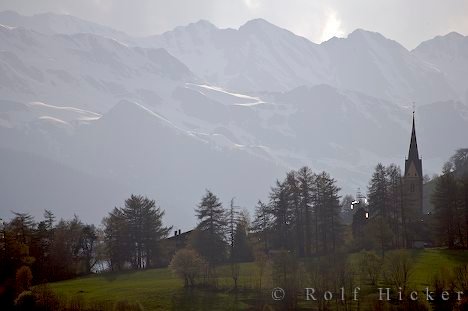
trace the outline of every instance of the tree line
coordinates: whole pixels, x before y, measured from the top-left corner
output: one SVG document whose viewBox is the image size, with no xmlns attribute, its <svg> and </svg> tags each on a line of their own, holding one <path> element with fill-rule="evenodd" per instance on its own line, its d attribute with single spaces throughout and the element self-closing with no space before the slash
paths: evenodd
<svg viewBox="0 0 468 311">
<path fill-rule="evenodd" d="M 444 246 L 450 248 L 468 248 L 468 149 L 458 149 L 453 156 L 444 165 L 440 176 L 435 175 L 432 179 L 427 176 L 424 177 L 424 190 L 428 199 L 426 204 L 430 204 L 422 213 L 410 206 L 405 206 L 405 195 L 402 182 L 401 169 L 393 163 L 387 167 L 380 163 L 376 167 L 369 182 L 366 200 L 360 200 L 354 211 L 350 211 L 351 202 L 359 199 L 349 195 L 344 197 L 342 201 L 343 211 L 343 218 L 351 218 L 352 241 L 349 245 L 351 251 L 368 250 L 378 250 L 384 256 L 386 249 L 413 248 L 416 240 L 434 246 Z"/>
<path fill-rule="evenodd" d="M 51 211 L 45 210 L 42 220 L 36 222 L 30 214 L 15 213 L 10 221 L 2 223 L 0 241 L 0 283 L 5 290 L 0 293 L 0 305 L 11 305 L 19 293 L 16 272 L 22 269 L 22 275 L 30 275 L 23 271 L 29 269 L 32 277 L 30 284 L 35 284 L 61 280 L 104 270 L 115 271 L 131 269 L 144 269 L 166 265 L 170 262 L 173 270 L 184 278 L 186 286 L 193 285 L 197 273 L 202 270 L 212 273 L 217 265 L 231 263 L 233 280 L 237 280 L 238 272 L 237 263 L 267 258 L 279 253 L 297 258 L 327 256 L 364 250 L 377 250 L 384 256 L 387 250 L 413 247 L 412 242 L 422 236 L 433 241 L 435 245 L 468 248 L 468 149 L 459 149 L 444 167 L 442 174 L 430 181 L 434 188 L 432 197 L 433 211 L 426 215 L 421 215 L 405 206 L 402 194 L 401 169 L 395 165 L 377 165 L 368 185 L 367 198 L 350 211 L 351 203 L 358 199 L 349 194 L 341 198 L 337 181 L 325 172 L 315 173 L 308 166 L 288 172 L 282 180 L 277 180 L 273 185 L 266 201 L 258 201 L 252 220 L 247 211 L 235 206 L 234 198 L 226 208 L 218 196 L 208 189 L 194 209 L 197 225 L 179 249 L 168 249 L 166 241 L 172 228 L 163 224 L 164 211 L 152 200 L 143 196 L 133 195 L 125 201 L 123 207 L 116 207 L 103 219 L 101 227 L 84 223 L 76 216 L 69 220 L 57 219 Z"/>
<path fill-rule="evenodd" d="M 434 208 L 433 215 L 434 238 L 439 244 L 452 248 L 468 248 L 468 149 L 459 149 L 443 167 L 442 174 L 434 180 L 434 188 L 431 200 Z"/>
</svg>

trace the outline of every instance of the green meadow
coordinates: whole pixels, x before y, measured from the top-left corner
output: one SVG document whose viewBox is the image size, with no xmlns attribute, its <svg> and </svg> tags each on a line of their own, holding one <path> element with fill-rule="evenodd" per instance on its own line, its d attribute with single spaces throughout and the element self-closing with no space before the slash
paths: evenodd
<svg viewBox="0 0 468 311">
<path fill-rule="evenodd" d="M 257 309 L 273 310 L 278 304 L 271 298 L 270 289 L 275 287 L 271 280 L 271 269 L 266 271 L 262 280 L 263 291 L 258 293 L 259 277 L 258 269 L 255 263 L 245 263 L 240 265 L 239 286 L 238 291 L 234 291 L 229 266 L 217 267 L 216 286 L 206 288 L 184 289 L 182 281 L 167 268 L 146 270 L 144 271 L 100 274 L 49 284 L 50 288 L 58 295 L 67 299 L 77 301 L 79 305 L 90 306 L 96 304 L 106 304 L 110 305 L 123 300 L 134 303 L 139 303 L 146 310 L 234 310 Z M 445 273 L 458 265 L 468 263 L 468 251 L 439 249 L 409 250 L 413 264 L 409 287 L 412 290 L 422 291 L 426 286 L 430 287 L 433 277 L 438 273 Z M 366 295 L 373 298 L 376 292 L 367 284 L 355 284 L 363 288 L 362 294 L 365 301 Z M 299 306 L 306 309 L 312 305 L 302 301 Z M 352 254 L 349 259 L 352 265 L 356 260 L 357 254 Z M 385 287 L 385 280 L 380 278 L 377 286 Z M 308 288 L 315 284 L 307 284 Z"/>
</svg>

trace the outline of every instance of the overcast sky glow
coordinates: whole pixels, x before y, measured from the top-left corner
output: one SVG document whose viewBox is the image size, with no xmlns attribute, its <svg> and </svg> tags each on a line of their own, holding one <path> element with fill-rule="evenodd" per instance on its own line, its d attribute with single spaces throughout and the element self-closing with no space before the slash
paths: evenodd
<svg viewBox="0 0 468 311">
<path fill-rule="evenodd" d="M 13 10 L 25 15 L 48 12 L 69 14 L 139 36 L 158 34 L 178 26 L 203 19 L 207 20 L 221 28 L 237 28 L 250 19 L 263 18 L 276 25 L 308 38 L 317 44 L 334 36 L 345 36 L 357 28 L 379 32 L 389 38 L 394 39 L 410 49 L 414 48 L 422 41 L 453 31 L 468 35 L 468 0 L 312 0 L 162 0 L 0 0 L 0 10 Z"/>
</svg>

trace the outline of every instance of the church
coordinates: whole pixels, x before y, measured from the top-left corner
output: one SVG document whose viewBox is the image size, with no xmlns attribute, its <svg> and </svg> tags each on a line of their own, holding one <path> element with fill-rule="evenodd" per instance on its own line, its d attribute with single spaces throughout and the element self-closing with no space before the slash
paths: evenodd
<svg viewBox="0 0 468 311">
<path fill-rule="evenodd" d="M 405 233 L 407 246 L 416 247 L 421 247 L 419 242 L 423 240 L 424 238 L 421 233 L 421 229 L 423 216 L 423 177 L 422 160 L 419 156 L 415 125 L 415 116 L 413 112 L 412 128 L 408 156 L 405 162 L 405 170 L 402 179 L 402 203 L 406 214 L 402 218 L 403 223 L 407 223 L 403 226 L 406 231 Z"/>
<path fill-rule="evenodd" d="M 415 126 L 415 117 L 413 111 L 413 116 L 412 129 L 409 150 L 407 159 L 405 161 L 405 170 L 402 182 L 403 186 L 403 198 L 405 209 L 415 211 L 422 215 L 423 211 L 422 198 L 423 200 L 423 180 L 422 159 L 420 159 L 418 150 Z"/>
</svg>

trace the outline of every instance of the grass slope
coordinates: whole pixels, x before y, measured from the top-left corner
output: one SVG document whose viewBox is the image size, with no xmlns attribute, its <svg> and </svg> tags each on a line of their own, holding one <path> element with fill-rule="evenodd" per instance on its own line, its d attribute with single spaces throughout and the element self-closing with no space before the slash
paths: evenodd
<svg viewBox="0 0 468 311">
<path fill-rule="evenodd" d="M 94 302 L 114 302 L 120 300 L 126 300 L 130 302 L 139 302 L 147 310 L 240 310 L 245 309 L 254 304 L 252 294 L 244 295 L 239 299 L 229 289 L 232 285 L 229 265 L 218 268 L 218 286 L 224 290 L 211 291 L 198 289 L 190 290 L 184 290 L 182 281 L 173 275 L 169 269 L 153 269 L 144 271 L 97 275 L 49 284 L 51 288 L 58 294 L 68 297 L 82 297 L 85 303 L 90 304 Z M 411 289 L 421 290 L 430 285 L 431 280 L 435 274 L 448 270 L 462 263 L 468 263 L 468 251 L 437 249 L 427 249 L 423 250 L 410 250 L 415 265 L 411 276 Z M 240 287 L 255 287 L 258 281 L 258 272 L 254 263 L 245 263 L 240 265 L 240 274 L 239 283 Z M 274 287 L 270 282 L 263 280 L 264 288 L 268 289 Z M 313 283 L 307 286 L 313 287 Z"/>
</svg>

